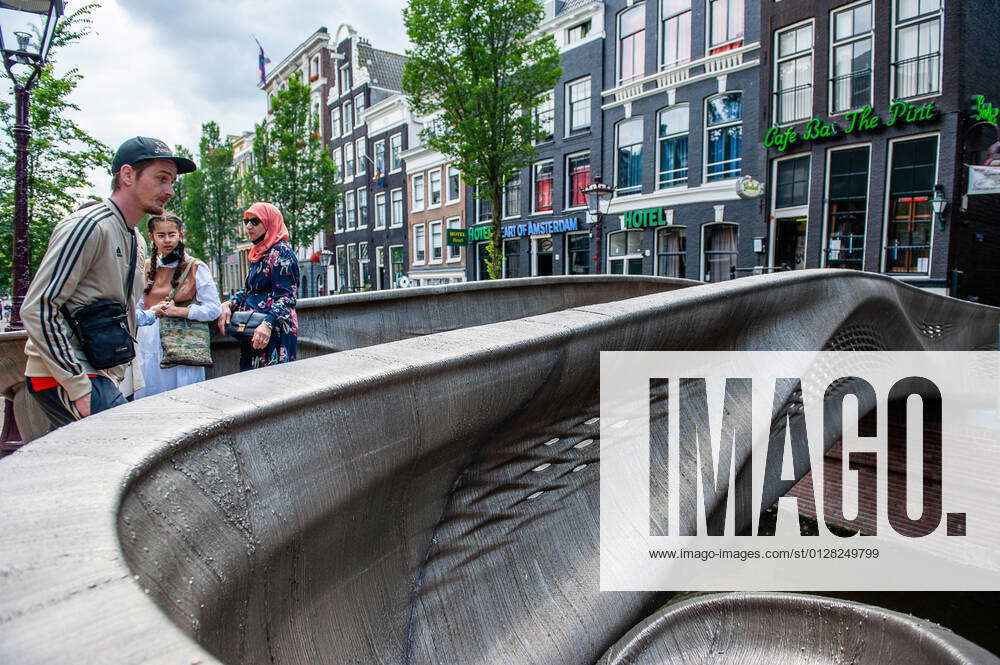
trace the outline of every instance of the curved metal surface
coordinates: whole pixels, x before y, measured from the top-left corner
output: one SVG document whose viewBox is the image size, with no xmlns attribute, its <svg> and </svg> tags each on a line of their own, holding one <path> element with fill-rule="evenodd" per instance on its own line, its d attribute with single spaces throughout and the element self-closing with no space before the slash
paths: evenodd
<svg viewBox="0 0 1000 665">
<path fill-rule="evenodd" d="M 367 347 L 205 382 L 126 405 L 57 431 L 0 463 L 0 656 L 0 660 L 21 663 L 77 661 L 280 663 L 592 663 L 664 600 L 664 595 L 597 592 L 598 359 L 600 350 L 769 349 L 977 349 L 994 345 L 1000 310 L 927 294 L 887 278 L 847 271 L 806 271 L 695 287 Z"/>
<path fill-rule="evenodd" d="M 909 665 L 999 665 L 1000 659 L 943 627 L 915 617 L 855 602 L 801 594 L 779 593 L 721 593 L 692 598 L 661 609 L 635 627 L 605 654 L 597 665 L 684 665 L 707 662 L 717 665 L 758 665 L 762 663 L 777 663 L 823 665 L 884 665 L 888 663 L 905 663 Z"/>
</svg>

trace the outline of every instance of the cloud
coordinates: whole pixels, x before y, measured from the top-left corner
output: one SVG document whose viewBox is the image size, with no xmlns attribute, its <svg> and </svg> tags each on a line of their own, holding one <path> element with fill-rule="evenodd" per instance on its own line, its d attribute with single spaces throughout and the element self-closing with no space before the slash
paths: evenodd
<svg viewBox="0 0 1000 665">
<path fill-rule="evenodd" d="M 150 2 L 146 0 L 106 0 L 93 16 L 93 34 L 57 54 L 59 68 L 77 67 L 85 77 L 71 98 L 82 109 L 74 118 L 86 130 L 115 149 L 124 139 L 137 135 L 153 136 L 196 151 L 202 123 L 215 120 L 224 133 L 237 134 L 250 129 L 263 118 L 265 96 L 258 88 L 257 47 L 250 35 L 258 37 L 274 66 L 323 25 L 333 37 L 341 23 L 349 23 L 377 47 L 401 52 L 407 45 L 401 14 L 404 0 L 367 0 L 363 3 L 332 3 L 327 0 L 173 0 L 169 2 Z M 96 172 L 91 177 L 97 193 L 106 194 L 110 187 L 110 175 Z"/>
</svg>

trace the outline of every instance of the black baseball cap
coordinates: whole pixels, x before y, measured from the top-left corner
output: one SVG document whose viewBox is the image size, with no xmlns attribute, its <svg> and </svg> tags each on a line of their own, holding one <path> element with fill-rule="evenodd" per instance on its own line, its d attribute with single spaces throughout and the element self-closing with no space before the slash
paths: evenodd
<svg viewBox="0 0 1000 665">
<path fill-rule="evenodd" d="M 112 173 L 117 174 L 124 165 L 133 165 L 141 161 L 153 159 L 167 159 L 173 161 L 176 165 L 178 174 L 188 173 L 196 170 L 197 166 L 190 159 L 175 156 L 165 142 L 154 138 L 137 136 L 124 141 L 116 152 L 112 165 Z"/>
</svg>

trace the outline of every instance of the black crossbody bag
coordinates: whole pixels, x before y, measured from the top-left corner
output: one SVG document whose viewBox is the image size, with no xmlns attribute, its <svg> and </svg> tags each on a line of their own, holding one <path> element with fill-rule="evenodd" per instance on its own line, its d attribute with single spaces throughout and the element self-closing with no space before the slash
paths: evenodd
<svg viewBox="0 0 1000 665">
<path fill-rule="evenodd" d="M 61 311 L 81 344 L 88 362 L 96 369 L 105 369 L 128 363 L 135 357 L 135 340 L 130 334 L 127 313 L 127 304 L 131 301 L 133 289 L 135 267 L 137 259 L 137 242 L 134 232 L 128 277 L 126 305 L 111 299 L 98 300 L 78 308 L 71 313 L 65 304 L 61 307 Z"/>
</svg>

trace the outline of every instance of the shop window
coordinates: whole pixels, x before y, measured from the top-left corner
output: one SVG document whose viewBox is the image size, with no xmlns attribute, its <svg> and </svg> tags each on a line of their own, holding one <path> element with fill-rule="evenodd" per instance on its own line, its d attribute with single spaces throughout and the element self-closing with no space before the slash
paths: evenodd
<svg viewBox="0 0 1000 665">
<path fill-rule="evenodd" d="M 589 76 L 565 84 L 566 114 L 567 125 L 566 130 L 567 135 L 588 130 L 591 126 L 591 80 Z"/>
<path fill-rule="evenodd" d="M 873 40 L 872 3 L 866 3 L 833 13 L 831 27 L 834 42 L 831 66 L 831 109 L 834 114 L 862 107 L 871 103 L 872 95 L 872 46 Z"/>
<path fill-rule="evenodd" d="M 786 124 L 809 118 L 812 111 L 813 50 L 813 27 L 812 22 L 776 33 L 775 48 L 777 59 L 774 89 L 775 107 L 775 121 L 780 124 Z"/>
<path fill-rule="evenodd" d="M 704 231 L 704 282 L 717 282 L 731 279 L 731 270 L 737 266 L 737 224 L 713 224 L 703 227 Z"/>
<path fill-rule="evenodd" d="M 577 233 L 575 234 L 567 234 L 567 247 L 566 251 L 567 257 L 567 275 L 591 274 L 590 245 L 589 233 Z"/>
<path fill-rule="evenodd" d="M 425 225 L 420 224 L 413 227 L 413 265 L 420 265 L 424 264 L 426 260 L 425 237 Z"/>
<path fill-rule="evenodd" d="M 932 234 L 933 230 L 931 200 L 936 173 L 937 149 L 937 137 L 893 142 L 890 175 L 889 219 L 885 252 L 885 271 L 892 273 L 928 274 Z"/>
<path fill-rule="evenodd" d="M 520 182 L 520 178 L 514 177 L 505 183 L 502 205 L 503 208 L 502 213 L 503 218 L 511 218 L 520 216 L 520 193 L 521 187 Z"/>
<path fill-rule="evenodd" d="M 620 13 L 618 17 L 618 59 L 619 84 L 627 83 L 642 77 L 644 73 L 645 45 L 645 3 L 639 3 Z"/>
<path fill-rule="evenodd" d="M 504 277 L 509 278 L 522 277 L 529 276 L 526 263 L 526 255 L 522 253 L 522 246 L 526 241 L 520 239 L 504 240 L 503 245 L 504 258 L 503 273 Z"/>
<path fill-rule="evenodd" d="M 742 138 L 742 95 L 738 92 L 731 92 L 709 98 L 706 102 L 707 148 L 706 159 L 706 173 L 708 182 L 737 177 L 741 174 Z"/>
<path fill-rule="evenodd" d="M 656 236 L 657 260 L 657 275 L 661 276 L 681 278 L 685 277 L 686 239 L 686 229 L 681 227 L 658 229 Z"/>
<path fill-rule="evenodd" d="M 828 208 L 826 250 L 826 267 L 863 270 L 864 248 L 868 202 L 867 198 L 869 171 L 869 146 L 831 151 L 828 178 Z"/>
<path fill-rule="evenodd" d="M 476 246 L 476 254 L 477 276 L 477 280 L 485 280 L 489 279 L 488 264 L 488 252 L 487 248 L 490 242 L 479 242 Z"/>
<path fill-rule="evenodd" d="M 940 93 L 941 0 L 895 0 L 895 59 L 893 63 L 894 99 L 901 99 Z"/>
<path fill-rule="evenodd" d="M 688 105 L 684 104 L 658 112 L 658 175 L 657 186 L 661 188 L 687 185 L 688 173 L 688 147 L 689 113 Z"/>
<path fill-rule="evenodd" d="M 551 212 L 553 209 L 553 161 L 549 160 L 544 162 L 536 163 L 533 167 L 533 212 L 537 213 L 542 212 Z"/>
<path fill-rule="evenodd" d="M 691 54 L 691 0 L 660 0 L 661 32 L 661 66 L 666 69 L 688 62 Z"/>
<path fill-rule="evenodd" d="M 566 156 L 566 190 L 568 199 L 565 208 L 587 207 L 588 203 L 587 197 L 582 190 L 591 184 L 591 167 L 590 152 Z"/>
<path fill-rule="evenodd" d="M 781 160 L 776 163 L 775 208 L 783 208 L 806 205 L 808 204 L 808 191 L 810 158 L 808 154 L 800 157 Z"/>
<path fill-rule="evenodd" d="M 616 195 L 622 195 L 640 193 L 642 185 L 643 118 L 639 116 L 618 123 L 616 130 Z"/>
<path fill-rule="evenodd" d="M 709 0 L 709 54 L 716 54 L 743 46 L 744 26 L 744 0 Z"/>
<path fill-rule="evenodd" d="M 405 258 L 404 249 L 402 245 L 389 246 L 392 276 L 392 284 L 393 288 L 399 287 L 399 279 L 405 275 Z"/>
<path fill-rule="evenodd" d="M 610 274 L 643 274 L 643 257 L 642 253 L 643 231 L 619 231 L 608 234 L 608 268 Z"/>
</svg>

